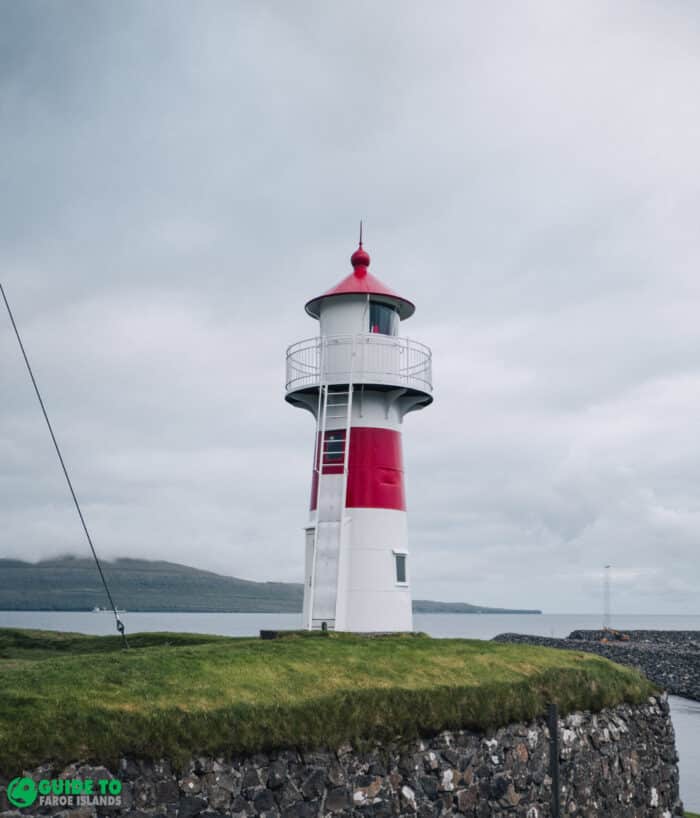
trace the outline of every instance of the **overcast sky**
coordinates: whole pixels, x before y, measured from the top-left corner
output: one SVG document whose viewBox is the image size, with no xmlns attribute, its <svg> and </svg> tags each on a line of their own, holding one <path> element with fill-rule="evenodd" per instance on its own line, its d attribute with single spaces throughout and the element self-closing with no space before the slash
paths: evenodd
<svg viewBox="0 0 700 818">
<path fill-rule="evenodd" d="M 250 2 L 48 2 L 1 0 L 0 19 L 0 271 L 100 554 L 162 558 L 255 580 L 301 581 L 314 432 L 312 418 L 283 402 L 285 347 L 318 331 L 302 305 L 349 273 L 361 216 L 374 274 L 418 305 L 402 332 L 434 349 L 435 404 L 405 419 L 404 442 L 414 596 L 570 612 L 600 612 L 602 566 L 614 565 L 613 611 L 697 614 L 700 577 L 700 8 L 693 2 Z M 87 550 L 7 318 L 0 313 L 0 556 L 32 559 Z"/>
</svg>

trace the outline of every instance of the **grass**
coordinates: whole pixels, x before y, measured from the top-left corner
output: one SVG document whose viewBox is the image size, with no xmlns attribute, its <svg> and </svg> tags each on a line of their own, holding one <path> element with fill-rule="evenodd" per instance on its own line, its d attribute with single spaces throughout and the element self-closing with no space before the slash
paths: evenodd
<svg viewBox="0 0 700 818">
<path fill-rule="evenodd" d="M 78 759 L 110 763 L 123 753 L 149 758 L 168 757 L 177 764 L 194 753 L 251 752 L 279 747 L 319 747 L 379 740 L 404 740 L 448 728 L 486 729 L 544 714 L 548 702 L 556 701 L 563 713 L 581 709 L 597 710 L 623 702 L 641 702 L 655 690 L 641 674 L 588 653 L 460 639 L 434 640 L 422 635 L 369 638 L 344 634 L 293 634 L 275 641 L 166 633 L 130 635 L 131 650 L 123 652 L 118 638 L 0 628 L 0 773 L 9 775 L 47 760 L 63 763 Z"/>
</svg>

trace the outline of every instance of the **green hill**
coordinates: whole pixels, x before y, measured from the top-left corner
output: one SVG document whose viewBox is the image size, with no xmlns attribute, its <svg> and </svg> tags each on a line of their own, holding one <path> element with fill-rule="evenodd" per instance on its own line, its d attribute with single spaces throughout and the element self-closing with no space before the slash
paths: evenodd
<svg viewBox="0 0 700 818">
<path fill-rule="evenodd" d="M 563 714 L 576 710 L 597 710 L 624 702 L 644 702 L 655 687 L 637 671 L 590 654 L 476 640 L 429 638 L 419 634 L 372 638 L 349 634 L 292 632 L 277 641 L 170 633 L 131 634 L 129 651 L 123 650 L 119 638 L 0 628 L 0 775 L 10 776 L 49 759 L 60 765 L 80 758 L 106 764 L 124 754 L 183 762 L 194 754 L 226 755 L 281 748 L 337 747 L 341 744 L 405 740 L 451 728 L 487 729 L 544 715 L 548 702 L 557 702 Z"/>
<path fill-rule="evenodd" d="M 116 603 L 121 608 L 131 611 L 297 613 L 302 610 L 303 588 L 302 583 L 256 582 L 218 574 L 171 562 L 122 558 L 111 562 L 103 562 L 103 569 Z M 106 606 L 106 597 L 93 561 L 88 558 L 67 556 L 33 563 L 0 558 L 0 610 L 47 610 L 80 611 Z M 513 611 L 485 608 L 462 603 L 449 603 L 415 600 L 414 611 L 422 613 L 539 613 L 539 611 Z"/>
<path fill-rule="evenodd" d="M 303 589 L 301 584 L 248 581 L 170 562 L 123 558 L 101 563 L 116 605 L 130 611 L 246 612 L 299 612 L 302 606 Z M 33 563 L 16 560 L 0 560 L 0 610 L 90 610 L 108 604 L 93 559 L 72 557 L 62 557 Z"/>
</svg>

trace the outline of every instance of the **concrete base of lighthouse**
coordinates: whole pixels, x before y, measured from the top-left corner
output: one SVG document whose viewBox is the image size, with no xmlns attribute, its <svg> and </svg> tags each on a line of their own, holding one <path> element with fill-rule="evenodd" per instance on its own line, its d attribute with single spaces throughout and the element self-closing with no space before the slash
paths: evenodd
<svg viewBox="0 0 700 818">
<path fill-rule="evenodd" d="M 315 527 L 317 523 L 315 513 L 306 530 L 305 586 L 303 620 L 305 628 L 318 627 L 319 623 L 311 620 L 312 594 L 332 594 L 336 601 L 333 613 L 329 607 L 329 621 L 334 621 L 334 630 L 354 632 L 409 632 L 413 630 L 412 606 L 407 541 L 407 513 L 399 510 L 366 508 L 347 508 L 342 530 L 338 555 L 334 564 L 319 568 L 320 553 L 314 558 Z"/>
</svg>

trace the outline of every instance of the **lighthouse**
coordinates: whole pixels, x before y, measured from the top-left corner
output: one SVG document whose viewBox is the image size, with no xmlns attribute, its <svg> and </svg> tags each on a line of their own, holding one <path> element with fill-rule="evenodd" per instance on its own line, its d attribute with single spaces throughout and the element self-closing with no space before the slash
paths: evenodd
<svg viewBox="0 0 700 818">
<path fill-rule="evenodd" d="M 289 346 L 286 357 L 286 401 L 311 412 L 316 423 L 309 521 L 305 531 L 304 628 L 359 632 L 412 631 L 411 567 L 408 546 L 402 446 L 403 418 L 409 413 L 432 403 L 431 349 L 400 334 L 400 324 L 416 311 L 413 303 L 392 290 L 369 272 L 370 256 L 363 248 L 361 235 L 359 247 L 351 256 L 352 272 L 333 288 L 305 303 L 306 313 L 320 323 L 317 335 Z"/>
</svg>

